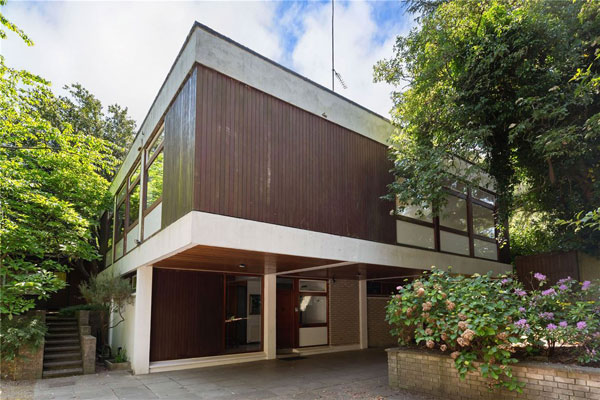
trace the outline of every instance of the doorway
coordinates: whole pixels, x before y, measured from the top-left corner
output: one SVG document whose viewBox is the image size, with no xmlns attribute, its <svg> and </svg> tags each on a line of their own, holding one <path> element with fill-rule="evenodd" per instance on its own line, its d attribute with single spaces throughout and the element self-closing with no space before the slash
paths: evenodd
<svg viewBox="0 0 600 400">
<path fill-rule="evenodd" d="M 301 279 L 293 278 L 277 278 L 276 334 L 277 342 L 277 349 L 288 349 L 303 347 L 325 345 L 329 344 L 328 335 L 329 316 L 328 305 L 328 284 L 326 280 Z"/>
</svg>

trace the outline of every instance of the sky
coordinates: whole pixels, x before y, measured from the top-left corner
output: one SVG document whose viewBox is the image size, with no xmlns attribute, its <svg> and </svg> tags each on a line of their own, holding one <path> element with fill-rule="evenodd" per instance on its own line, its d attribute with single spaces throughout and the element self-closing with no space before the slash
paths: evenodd
<svg viewBox="0 0 600 400">
<path fill-rule="evenodd" d="M 194 22 L 198 21 L 263 55 L 327 87 L 331 87 L 331 3 L 327 1 L 266 1 L 156 2 L 145 1 L 125 2 L 115 1 L 25 2 L 9 0 L 2 13 L 27 33 L 36 45 L 28 48 L 14 33 L 0 43 L 0 49 L 10 67 L 26 69 L 51 81 L 53 90 L 61 95 L 63 85 L 79 82 L 106 105 L 117 103 L 127 108 L 139 128 Z M 336 92 L 388 118 L 392 105 L 390 94 L 393 88 L 385 83 L 373 83 L 372 66 L 380 59 L 391 57 L 396 36 L 406 34 L 414 25 L 414 17 L 405 13 L 403 1 L 335 1 L 335 66 L 349 88 L 344 89 L 336 82 Z"/>
</svg>

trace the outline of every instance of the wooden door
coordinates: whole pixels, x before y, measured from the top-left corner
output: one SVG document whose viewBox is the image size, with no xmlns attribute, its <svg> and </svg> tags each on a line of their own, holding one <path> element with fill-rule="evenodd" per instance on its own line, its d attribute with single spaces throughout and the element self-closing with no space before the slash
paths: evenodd
<svg viewBox="0 0 600 400">
<path fill-rule="evenodd" d="M 150 361 L 159 361 L 217 355 L 223 353 L 224 300 L 223 295 L 224 285 L 223 274 L 192 271 L 174 270 L 153 268 L 152 310 L 151 315 Z"/>
<path fill-rule="evenodd" d="M 277 288 L 276 309 L 276 336 L 277 348 L 282 349 L 287 349 L 295 347 L 296 328 L 295 313 L 295 299 L 294 290 L 291 288 Z"/>
</svg>

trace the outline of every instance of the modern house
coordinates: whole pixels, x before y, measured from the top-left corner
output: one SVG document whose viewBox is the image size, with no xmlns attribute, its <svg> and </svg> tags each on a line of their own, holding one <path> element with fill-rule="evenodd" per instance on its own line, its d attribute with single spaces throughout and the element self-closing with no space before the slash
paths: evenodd
<svg viewBox="0 0 600 400">
<path fill-rule="evenodd" d="M 392 178 L 386 144 L 393 127 L 384 118 L 197 23 L 192 28 L 110 189 L 115 197 L 114 209 L 104 215 L 102 249 L 106 252 L 104 273 L 129 277 L 136 288 L 135 300 L 125 311 L 125 321 L 110 333 L 111 347 L 126 347 L 135 374 L 275 358 L 291 352 L 310 353 L 356 349 L 394 344 L 384 317 L 385 296 L 405 277 L 414 276 L 434 266 L 452 266 L 455 273 L 503 272 L 511 268 L 502 259 L 495 239 L 493 186 L 468 188 L 449 184 L 447 212 L 441 217 L 419 216 L 409 208 L 401 216 L 391 213 L 395 205 L 382 199 Z"/>
</svg>

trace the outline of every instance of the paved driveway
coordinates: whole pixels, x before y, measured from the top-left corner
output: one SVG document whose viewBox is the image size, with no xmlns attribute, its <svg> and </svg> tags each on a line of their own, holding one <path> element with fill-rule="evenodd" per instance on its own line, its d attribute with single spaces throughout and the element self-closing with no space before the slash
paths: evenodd
<svg viewBox="0 0 600 400">
<path fill-rule="evenodd" d="M 392 390 L 387 385 L 387 368 L 385 351 L 378 349 L 309 356 L 303 359 L 262 361 L 233 365 L 134 376 L 127 372 L 109 372 L 75 377 L 46 379 L 34 382 L 15 384 L 2 381 L 3 391 L 0 399 L 145 399 L 169 398 L 174 399 L 249 399 L 383 399 L 428 400 L 433 398 Z"/>
</svg>

